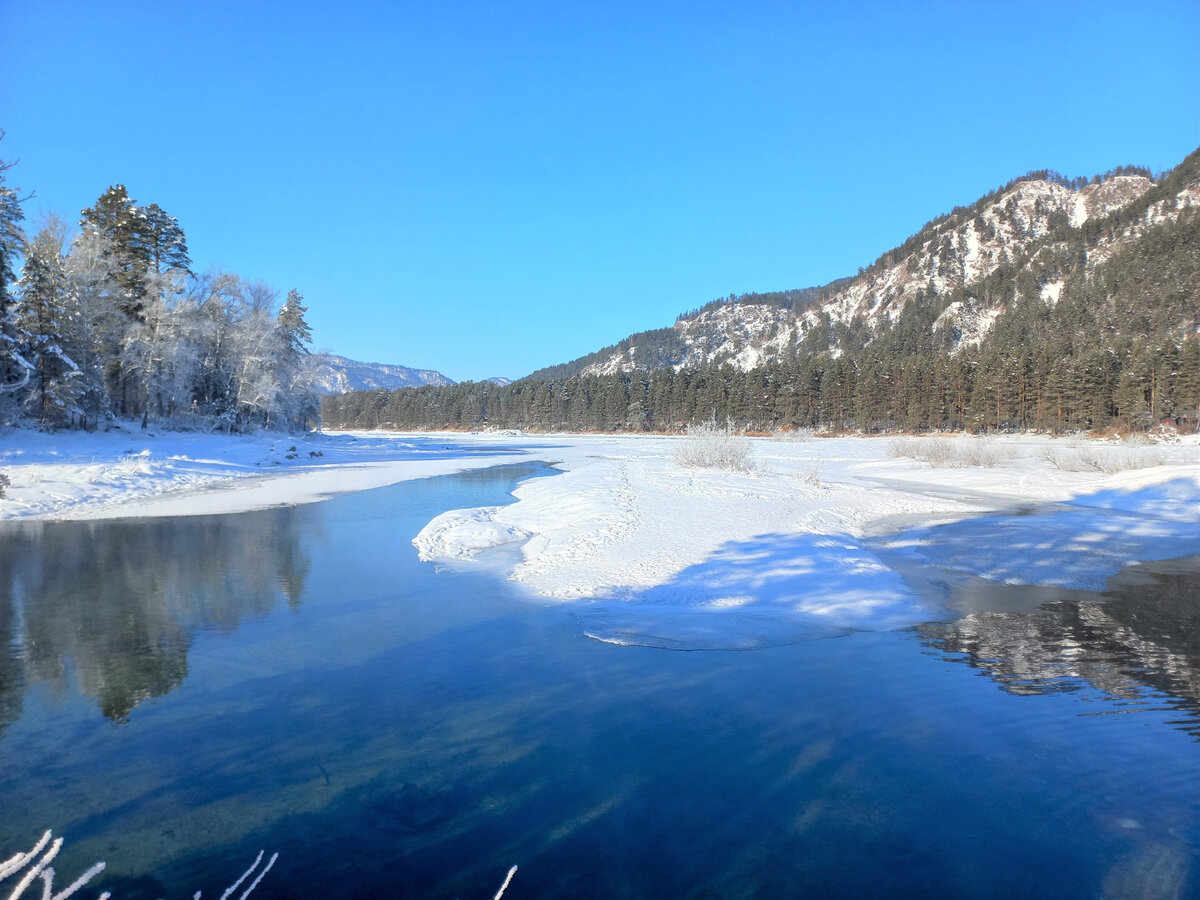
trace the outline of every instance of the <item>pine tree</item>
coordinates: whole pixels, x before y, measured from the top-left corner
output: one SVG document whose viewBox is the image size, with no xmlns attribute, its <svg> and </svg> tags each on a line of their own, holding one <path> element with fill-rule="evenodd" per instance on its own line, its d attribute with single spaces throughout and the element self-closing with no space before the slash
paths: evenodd
<svg viewBox="0 0 1200 900">
<path fill-rule="evenodd" d="M 149 264 L 154 272 L 163 273 L 174 270 L 189 275 L 191 262 L 184 232 L 175 217 L 169 215 L 155 202 L 144 209 L 144 238 L 147 248 Z"/>
<path fill-rule="evenodd" d="M 286 398 L 285 415 L 289 421 L 295 421 L 306 431 L 310 424 L 320 422 L 320 399 L 315 389 L 309 347 L 312 341 L 311 329 L 305 318 L 307 308 L 303 302 L 303 296 L 295 289 L 290 289 L 276 319 L 281 341 L 281 350 L 279 366 L 280 386 Z"/>
<path fill-rule="evenodd" d="M 117 282 L 122 290 L 116 303 L 121 312 L 130 319 L 139 319 L 142 315 L 147 289 L 147 276 L 151 262 L 150 228 L 145 212 L 134 205 L 124 185 L 118 184 L 109 188 L 96 202 L 94 206 L 82 210 L 79 224 L 82 229 L 92 231 L 107 241 L 107 250 L 115 264 Z"/>
<path fill-rule="evenodd" d="M 16 298 L 9 288 L 15 277 L 16 261 L 24 251 L 25 237 L 21 224 L 24 216 L 17 191 L 6 186 L 5 171 L 12 167 L 13 163 L 0 161 L 0 422 L 10 418 L 16 413 L 11 395 L 25 386 L 30 376 L 31 366 L 20 354 L 20 346 L 23 342 L 18 330 L 16 310 Z M 4 133 L 0 129 L 0 140 Z"/>
<path fill-rule="evenodd" d="M 71 306 L 70 287 L 58 238 L 52 230 L 44 229 L 29 247 L 18 288 L 21 299 L 18 322 L 27 342 L 22 354 L 32 367 L 33 377 L 25 392 L 25 408 L 45 426 L 71 425 L 85 417 L 79 402 L 88 389 L 84 374 L 66 349 L 71 344 L 70 323 Z"/>
</svg>

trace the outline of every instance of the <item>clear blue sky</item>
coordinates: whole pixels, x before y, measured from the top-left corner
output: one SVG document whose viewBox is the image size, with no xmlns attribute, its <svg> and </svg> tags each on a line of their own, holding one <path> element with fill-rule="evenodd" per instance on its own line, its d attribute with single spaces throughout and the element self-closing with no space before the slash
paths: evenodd
<svg viewBox="0 0 1200 900">
<path fill-rule="evenodd" d="M 112 183 L 124 183 L 139 204 L 157 202 L 184 225 L 196 268 L 218 267 L 305 294 L 316 346 L 359 359 L 438 369 L 457 380 L 518 375 L 598 349 L 636 330 L 669 325 L 677 314 L 727 294 L 810 286 L 852 273 L 935 217 L 1033 168 L 1087 175 L 1126 163 L 1169 169 L 1200 144 L 1200 2 L 1054 3 L 608 2 L 593 0 L 454 2 L 141 2 L 1 0 L 0 157 L 21 159 L 8 183 L 37 192 L 26 211 L 33 222 L 46 209 L 74 219 Z"/>
</svg>

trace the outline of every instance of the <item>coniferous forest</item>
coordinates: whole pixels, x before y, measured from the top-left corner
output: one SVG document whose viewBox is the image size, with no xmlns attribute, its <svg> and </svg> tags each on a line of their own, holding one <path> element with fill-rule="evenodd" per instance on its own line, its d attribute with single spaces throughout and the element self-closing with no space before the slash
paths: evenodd
<svg viewBox="0 0 1200 900">
<path fill-rule="evenodd" d="M 24 424 L 47 428 L 97 428 L 120 418 L 172 426 L 239 432 L 255 428 L 304 429 L 318 425 L 320 412 L 308 350 L 311 339 L 302 296 L 292 289 L 280 305 L 278 292 L 269 285 L 226 272 L 193 273 L 183 227 L 156 203 L 138 206 L 123 185 L 110 186 L 74 225 L 51 216 L 32 237 L 26 235 L 21 192 L 4 183 L 12 163 L 0 163 L 0 424 Z"/>
<path fill-rule="evenodd" d="M 1200 416 L 1200 207 L 1193 205 L 1146 225 L 1152 205 L 1200 182 L 1200 156 L 1197 152 L 1127 207 L 1076 228 L 1059 221 L 1051 233 L 1031 237 L 985 277 L 943 293 L 930 290 L 908 301 L 895 318 L 835 320 L 824 314 L 786 352 L 757 367 L 669 365 L 679 334 L 671 329 L 636 334 L 620 345 L 502 386 L 488 382 L 353 393 L 322 398 L 323 423 L 331 428 L 489 428 L 582 431 L 670 431 L 712 419 L 759 432 L 791 428 L 852 429 L 867 431 L 953 429 L 1070 431 L 1116 427 L 1142 431 L 1163 423 L 1193 431 Z M 938 318 L 953 305 L 999 310 L 993 324 L 979 343 L 959 342 L 954 328 L 941 326 Z M 822 289 L 745 296 L 724 301 L 788 307 L 818 304 L 849 278 Z M 941 220 L 936 220 L 864 271 L 908 260 Z M 638 368 L 599 375 L 581 371 L 615 351 L 623 352 Z M 1086 182 L 1039 171 L 1028 175 L 1076 189 Z M 952 215 L 973 217 L 996 197 L 990 195 Z M 1062 283 L 1056 302 L 1046 302 L 1041 287 L 1053 279 Z M 1124 167 L 1101 178 L 1142 171 Z"/>
</svg>

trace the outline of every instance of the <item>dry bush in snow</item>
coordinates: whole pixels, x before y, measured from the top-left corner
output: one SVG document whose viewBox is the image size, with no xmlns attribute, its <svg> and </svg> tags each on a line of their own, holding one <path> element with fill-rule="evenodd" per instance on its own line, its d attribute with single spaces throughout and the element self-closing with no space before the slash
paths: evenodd
<svg viewBox="0 0 1200 900">
<path fill-rule="evenodd" d="M 0 473 L 0 499 L 4 499 L 6 490 L 12 484 L 6 474 Z"/>
<path fill-rule="evenodd" d="M 801 478 L 802 482 L 807 486 L 814 489 L 819 489 L 822 487 L 821 466 L 819 459 L 806 469 Z"/>
<path fill-rule="evenodd" d="M 674 449 L 673 456 L 677 464 L 683 467 L 704 468 L 713 468 L 736 472 L 750 472 L 755 468 L 751 443 L 740 430 L 735 430 L 730 423 L 722 427 L 711 420 L 699 425 L 688 425 L 685 437 L 681 439 Z"/>
<path fill-rule="evenodd" d="M 895 438 L 888 442 L 888 455 L 892 458 L 909 458 L 926 463 L 933 467 L 950 467 L 954 468 L 975 467 L 993 468 L 1012 456 L 1011 452 L 1006 451 L 987 438 L 975 438 L 968 441 L 954 441 L 949 439 L 932 437 L 928 438 Z"/>
<path fill-rule="evenodd" d="M 1165 464 L 1165 457 L 1161 451 L 1148 448 L 1124 449 L 1094 446 L 1077 446 L 1071 449 L 1046 448 L 1044 456 L 1057 470 L 1071 472 L 1096 472 L 1106 474 L 1114 474 L 1125 471 L 1159 466 Z"/>
<path fill-rule="evenodd" d="M 791 429 L 786 429 L 775 432 L 772 436 L 772 440 L 784 442 L 808 442 L 814 439 L 815 435 L 815 430 L 810 427 L 798 427 Z"/>
</svg>

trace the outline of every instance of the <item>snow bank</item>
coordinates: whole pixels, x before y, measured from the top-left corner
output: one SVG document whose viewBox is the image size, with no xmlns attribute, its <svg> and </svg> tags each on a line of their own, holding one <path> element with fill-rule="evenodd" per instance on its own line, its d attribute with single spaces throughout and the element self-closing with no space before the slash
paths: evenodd
<svg viewBox="0 0 1200 900">
<path fill-rule="evenodd" d="M 1126 563 L 1200 553 L 1200 441 L 1157 447 L 1162 465 L 1110 474 L 1055 468 L 1052 450 L 1087 445 L 1038 437 L 1002 438 L 990 466 L 945 469 L 890 454 L 887 439 L 845 438 L 795 442 L 754 440 L 754 473 L 680 467 L 674 459 L 678 437 L 343 434 L 280 436 L 147 435 L 134 430 L 101 435 L 0 432 L 0 470 L 11 480 L 0 518 L 79 518 L 216 513 L 319 500 L 337 493 L 503 463 L 539 460 L 555 464 L 564 474 L 521 483 L 511 505 L 451 511 L 435 518 L 413 540 L 424 560 L 458 562 L 499 561 L 509 576 L 543 599 L 578 603 L 585 632 L 601 640 L 683 647 L 751 647 L 856 629 L 896 628 L 937 617 L 941 611 L 924 607 L 882 559 L 894 554 L 998 581 L 1094 587 Z M 994 514 L 1031 505 L 1041 513 L 1016 519 Z"/>
<path fill-rule="evenodd" d="M 1004 439 L 990 467 L 937 469 L 910 459 L 890 459 L 886 441 L 860 438 L 826 439 L 797 443 L 756 440 L 754 474 L 679 467 L 672 457 L 676 439 L 571 437 L 555 450 L 565 475 L 533 480 L 517 487 L 514 504 L 440 516 L 413 540 L 425 559 L 477 559 L 501 536 L 529 535 L 518 558 L 506 558 L 511 577 L 544 598 L 585 603 L 579 614 L 584 632 L 600 640 L 686 649 L 749 648 L 854 630 L 902 627 L 940 617 L 946 611 L 926 606 L 874 552 L 919 552 L 922 561 L 1002 581 L 1026 576 L 1035 584 L 1095 585 L 1130 560 L 1162 559 L 1200 551 L 1197 523 L 1200 476 L 1196 442 L 1162 449 L 1162 466 L 1110 475 L 1060 471 L 1047 459 L 1047 449 L 1063 443 L 1036 437 Z M 1061 517 L 983 518 L 989 512 L 1062 502 L 1087 497 Z M 928 526 L 933 522 L 959 522 L 939 531 Z M 880 542 L 865 537 L 900 534 Z M 901 531 L 918 524 L 926 531 Z"/>
<path fill-rule="evenodd" d="M 0 520 L 19 518 L 92 519 L 115 517 L 214 514 L 317 501 L 336 494 L 378 487 L 405 480 L 536 458 L 536 448 L 494 443 L 481 437 L 464 446 L 443 436 L 342 433 L 299 435 L 261 434 L 245 436 L 171 432 L 157 433 L 130 428 L 92 434 L 76 432 L 45 433 L 10 429 L 0 430 L 0 470 L 11 482 L 0 502 Z"/>
</svg>

